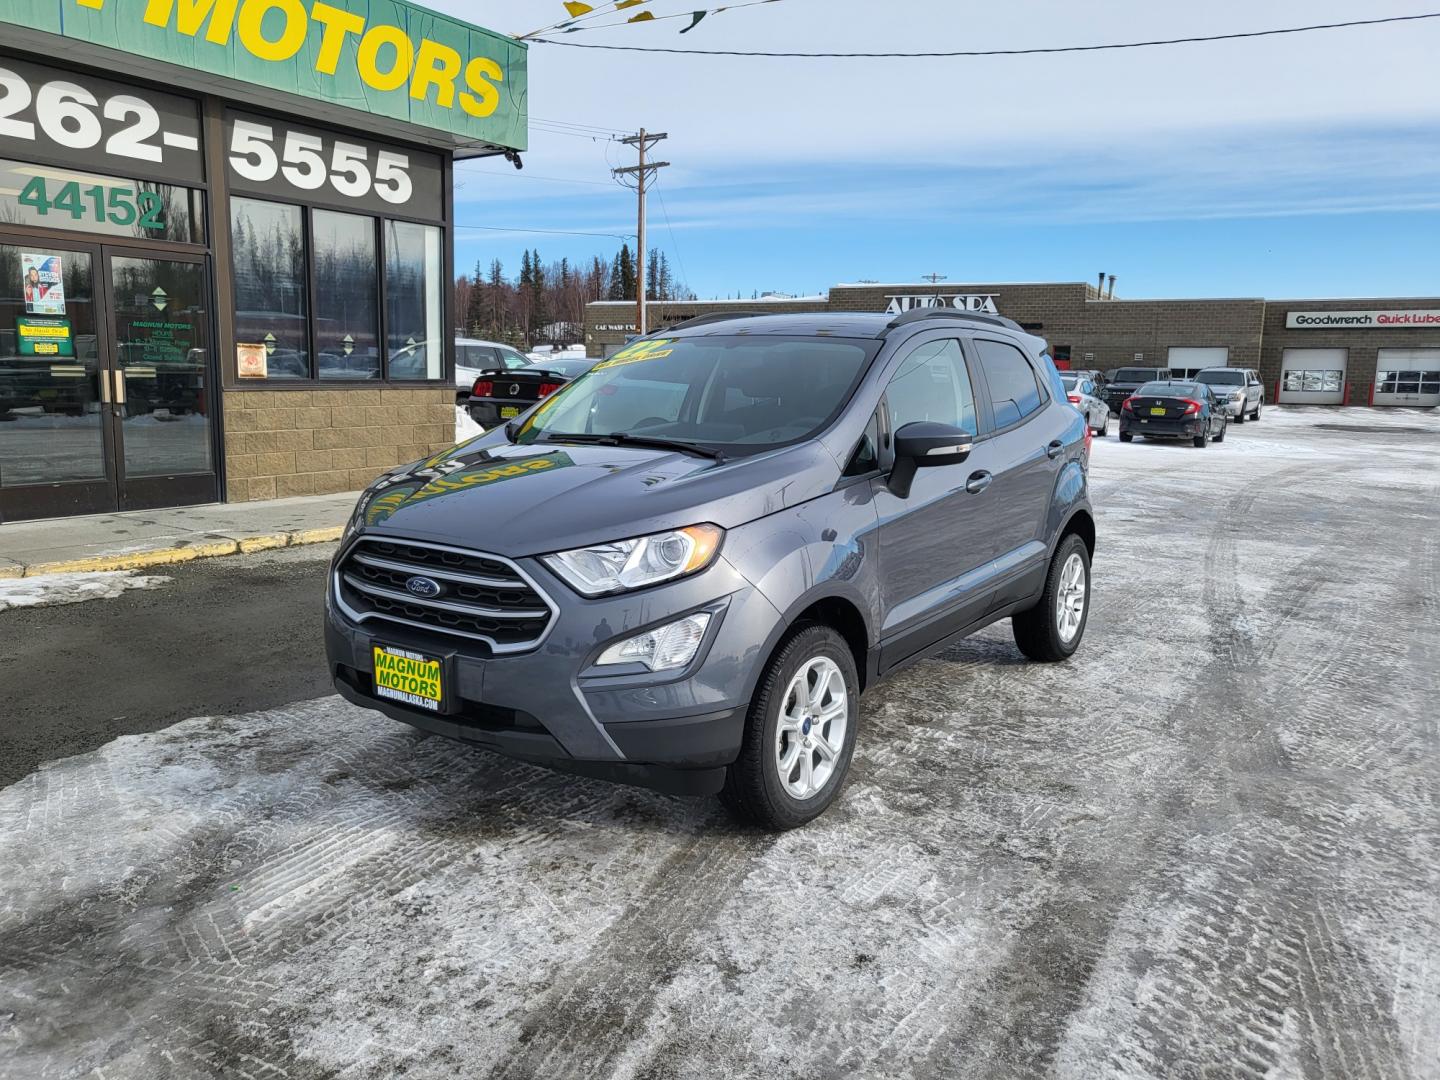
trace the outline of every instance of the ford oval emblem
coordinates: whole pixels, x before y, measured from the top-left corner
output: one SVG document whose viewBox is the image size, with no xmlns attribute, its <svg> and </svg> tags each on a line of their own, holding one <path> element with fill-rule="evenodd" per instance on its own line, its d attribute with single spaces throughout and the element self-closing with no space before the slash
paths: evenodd
<svg viewBox="0 0 1440 1080">
<path fill-rule="evenodd" d="M 409 579 L 406 583 L 406 590 L 411 594 L 420 598 L 435 598 L 441 594 L 441 586 L 432 579 L 421 576 L 417 576 Z"/>
<path fill-rule="evenodd" d="M 511 384 L 509 391 L 510 396 L 515 397 L 519 396 L 520 390 L 519 384 Z"/>
</svg>

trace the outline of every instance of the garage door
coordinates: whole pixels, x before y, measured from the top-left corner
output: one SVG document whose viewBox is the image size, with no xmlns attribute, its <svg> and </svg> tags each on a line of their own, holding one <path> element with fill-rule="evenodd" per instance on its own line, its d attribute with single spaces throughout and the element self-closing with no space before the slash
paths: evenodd
<svg viewBox="0 0 1440 1080">
<path fill-rule="evenodd" d="M 1422 348 L 1418 349 L 1380 349 L 1379 354 L 1374 399 L 1375 406 L 1408 406 L 1413 407 L 1440 406 L 1440 348 Z"/>
<path fill-rule="evenodd" d="M 1206 368 L 1228 366 L 1229 352 L 1228 347 L 1170 347 L 1168 357 L 1168 367 L 1177 374 L 1188 376 Z"/>
<path fill-rule="evenodd" d="M 1286 349 L 1282 359 L 1282 379 L 1279 399 L 1280 403 L 1337 405 L 1344 403 L 1345 379 L 1348 349 Z"/>
</svg>

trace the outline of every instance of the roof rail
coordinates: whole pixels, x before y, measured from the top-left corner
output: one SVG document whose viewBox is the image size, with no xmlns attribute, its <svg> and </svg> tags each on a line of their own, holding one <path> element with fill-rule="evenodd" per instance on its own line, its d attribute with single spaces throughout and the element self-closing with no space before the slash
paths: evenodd
<svg viewBox="0 0 1440 1080">
<path fill-rule="evenodd" d="M 665 328 L 666 331 L 685 329 L 716 323 L 738 319 L 762 317 L 776 314 L 772 312 L 768 313 L 746 311 L 714 313 L 694 317 L 682 321 Z M 653 332 L 662 332 L 658 330 Z"/>
<path fill-rule="evenodd" d="M 1005 316 L 977 313 L 942 307 L 925 307 L 911 310 L 899 315 L 888 324 L 887 330 L 892 330 L 902 326 L 935 318 L 949 318 L 1002 327 L 1029 334 L 1018 322 Z"/>
</svg>

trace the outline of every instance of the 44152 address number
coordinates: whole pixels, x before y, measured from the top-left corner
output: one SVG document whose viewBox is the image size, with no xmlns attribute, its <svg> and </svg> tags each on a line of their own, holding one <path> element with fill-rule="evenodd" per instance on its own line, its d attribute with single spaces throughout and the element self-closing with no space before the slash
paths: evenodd
<svg viewBox="0 0 1440 1080">
<path fill-rule="evenodd" d="M 67 213 L 75 222 L 89 217 L 96 222 L 163 232 L 166 227 L 164 218 L 165 202 L 156 192 L 137 192 L 131 189 L 96 185 L 85 187 L 76 182 L 66 183 L 52 196 L 45 177 L 36 176 L 30 180 L 18 197 L 18 203 L 31 207 L 42 217 L 55 213 Z"/>
</svg>

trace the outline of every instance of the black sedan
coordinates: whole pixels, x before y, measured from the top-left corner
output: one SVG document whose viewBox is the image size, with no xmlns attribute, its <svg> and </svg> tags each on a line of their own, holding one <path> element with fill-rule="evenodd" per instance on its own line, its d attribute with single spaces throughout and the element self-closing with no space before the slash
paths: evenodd
<svg viewBox="0 0 1440 1080">
<path fill-rule="evenodd" d="M 593 368 L 598 360 L 577 358 L 548 361 L 523 368 L 482 370 L 474 383 L 467 407 L 471 420 L 487 430 L 517 417 L 573 380 Z"/>
<path fill-rule="evenodd" d="M 1218 443 L 1223 442 L 1228 426 L 1228 414 L 1207 384 L 1182 381 L 1158 381 L 1144 384 L 1122 403 L 1120 414 L 1120 441 L 1128 443 L 1138 434 L 1148 438 L 1189 438 L 1197 448 L 1204 448 L 1212 439 Z"/>
</svg>

